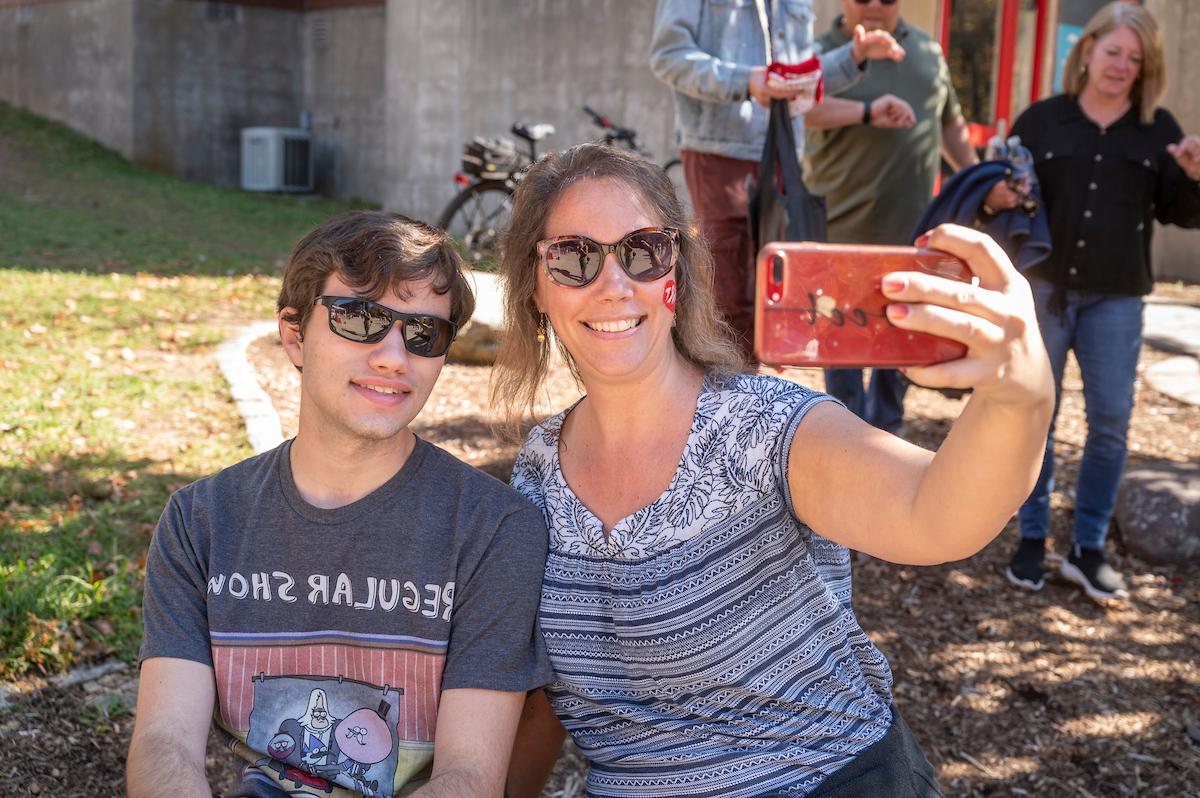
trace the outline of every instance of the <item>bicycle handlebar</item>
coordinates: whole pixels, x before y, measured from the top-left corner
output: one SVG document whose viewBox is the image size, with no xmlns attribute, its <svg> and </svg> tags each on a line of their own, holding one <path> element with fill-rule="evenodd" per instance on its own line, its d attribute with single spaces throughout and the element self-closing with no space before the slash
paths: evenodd
<svg viewBox="0 0 1200 798">
<path fill-rule="evenodd" d="M 607 131 L 606 138 L 613 140 L 626 141 L 632 144 L 636 139 L 636 130 L 629 128 L 624 128 L 616 125 L 607 117 L 600 114 L 590 107 L 585 105 L 582 110 L 590 116 L 594 124 Z"/>
<path fill-rule="evenodd" d="M 590 116 L 596 125 L 602 128 L 608 128 L 612 126 L 611 122 L 605 117 L 601 115 L 590 107 L 585 105 L 582 110 Z"/>
</svg>

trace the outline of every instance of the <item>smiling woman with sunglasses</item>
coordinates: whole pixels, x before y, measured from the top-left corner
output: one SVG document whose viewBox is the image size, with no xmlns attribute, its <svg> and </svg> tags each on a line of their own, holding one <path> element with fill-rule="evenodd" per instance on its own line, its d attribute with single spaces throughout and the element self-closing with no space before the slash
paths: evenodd
<svg viewBox="0 0 1200 798">
<path fill-rule="evenodd" d="M 712 262 L 660 169 L 612 148 L 584 145 L 543 158 L 522 180 L 504 247 L 507 325 L 492 396 L 513 421 L 528 412 L 548 366 L 552 336 L 587 393 L 581 401 L 531 430 L 514 468 L 513 485 L 542 509 L 551 533 L 539 618 L 557 680 L 528 699 L 508 779 L 511 798 L 535 797 L 560 749 L 564 725 L 590 763 L 587 794 L 598 797 L 927 796 L 939 794 L 931 767 L 891 702 L 891 677 L 886 659 L 859 626 L 851 610 L 849 548 L 901 563 L 938 563 L 971 555 L 994 537 L 1033 485 L 1053 399 L 1048 366 L 1038 338 L 1029 288 L 992 241 L 962 228 L 938 228 L 927 243 L 965 258 L 980 280 L 973 288 L 914 273 L 886 277 L 894 325 L 953 337 L 969 346 L 963 360 L 909 371 L 920 383 L 975 388 L 969 404 L 937 456 L 865 424 L 827 396 L 777 378 L 748 375 L 711 295 Z"/>
</svg>

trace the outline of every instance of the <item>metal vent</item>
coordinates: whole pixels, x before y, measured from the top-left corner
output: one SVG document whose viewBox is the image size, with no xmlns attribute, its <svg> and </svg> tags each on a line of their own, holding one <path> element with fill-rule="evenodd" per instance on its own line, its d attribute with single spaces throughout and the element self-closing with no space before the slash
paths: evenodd
<svg viewBox="0 0 1200 798">
<path fill-rule="evenodd" d="M 238 20 L 238 6 L 222 2 L 216 2 L 210 0 L 206 3 L 205 12 L 205 16 L 206 20 L 214 22 L 233 22 Z"/>
<path fill-rule="evenodd" d="M 313 173 L 311 131 L 300 128 L 255 127 L 242 129 L 241 134 L 241 184 L 243 189 L 257 191 L 311 192 L 313 188 Z"/>
<path fill-rule="evenodd" d="M 306 138 L 289 138 L 284 138 L 283 167 L 283 176 L 284 184 L 289 187 L 307 187 L 311 185 L 310 170 L 310 140 Z"/>
<path fill-rule="evenodd" d="M 329 19 L 316 19 L 311 22 L 311 41 L 315 50 L 324 50 L 329 46 L 330 36 L 331 36 Z"/>
</svg>

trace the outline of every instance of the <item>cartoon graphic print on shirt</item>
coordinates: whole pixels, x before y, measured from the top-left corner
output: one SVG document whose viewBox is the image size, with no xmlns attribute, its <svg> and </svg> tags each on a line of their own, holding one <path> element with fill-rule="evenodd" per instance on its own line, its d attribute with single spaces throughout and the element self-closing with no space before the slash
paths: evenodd
<svg viewBox="0 0 1200 798">
<path fill-rule="evenodd" d="M 355 790 L 370 797 L 390 794 L 397 742 L 392 730 L 399 718 L 398 706 L 404 695 L 400 689 L 349 680 L 307 676 L 279 677 L 256 677 L 254 707 L 251 712 L 247 743 L 254 748 L 267 751 L 270 756 L 255 763 L 260 767 L 269 767 L 277 773 L 281 780 L 312 784 L 293 771 L 297 770 Z M 375 707 L 363 705 L 377 699 Z M 305 703 L 296 703 L 302 696 Z"/>
<path fill-rule="evenodd" d="M 371 798 L 388 798 L 427 769 L 432 760 L 434 726 L 446 643 L 412 637 L 329 632 L 211 633 L 214 667 L 218 691 L 218 724 L 236 738 L 230 747 L 254 765 L 243 778 L 269 781 L 295 794 L 362 795 Z"/>
</svg>

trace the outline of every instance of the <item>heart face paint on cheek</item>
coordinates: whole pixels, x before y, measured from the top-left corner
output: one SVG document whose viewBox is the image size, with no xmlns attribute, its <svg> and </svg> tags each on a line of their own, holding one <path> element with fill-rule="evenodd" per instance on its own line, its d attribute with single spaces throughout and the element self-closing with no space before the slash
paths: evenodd
<svg viewBox="0 0 1200 798">
<path fill-rule="evenodd" d="M 667 280 L 664 286 L 663 297 L 662 297 L 664 305 L 672 312 L 675 312 L 676 302 L 676 280 Z"/>
</svg>

